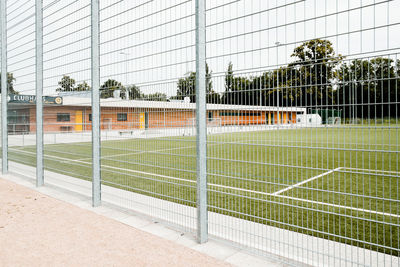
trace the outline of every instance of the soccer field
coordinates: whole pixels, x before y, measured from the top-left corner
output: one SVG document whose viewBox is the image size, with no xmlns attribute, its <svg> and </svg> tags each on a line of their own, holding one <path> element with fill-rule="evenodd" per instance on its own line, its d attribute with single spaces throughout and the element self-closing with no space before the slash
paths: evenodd
<svg viewBox="0 0 400 267">
<path fill-rule="evenodd" d="M 319 128 L 303 128 L 217 134 L 208 136 L 208 204 L 211 211 L 277 227 L 371 249 L 399 256 L 400 240 L 399 226 L 400 220 L 400 171 L 399 160 L 400 132 L 398 127 L 382 126 L 365 127 L 348 126 Z M 126 139 L 102 142 L 101 159 L 103 184 L 195 207 L 196 197 L 196 137 L 170 137 Z M 45 168 L 52 171 L 84 179 L 91 178 L 91 142 L 45 145 Z M 35 166 L 35 146 L 10 147 L 10 160 Z"/>
</svg>

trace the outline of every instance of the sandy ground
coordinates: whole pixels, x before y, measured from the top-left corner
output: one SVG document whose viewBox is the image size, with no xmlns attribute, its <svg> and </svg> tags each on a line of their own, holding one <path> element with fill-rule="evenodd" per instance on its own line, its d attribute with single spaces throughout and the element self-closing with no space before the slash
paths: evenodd
<svg viewBox="0 0 400 267">
<path fill-rule="evenodd" d="M 5 180 L 0 179 L 0 266 L 227 266 L 227 264 L 193 250 L 136 229 L 121 223 L 52 198 L 40 193 Z"/>
</svg>

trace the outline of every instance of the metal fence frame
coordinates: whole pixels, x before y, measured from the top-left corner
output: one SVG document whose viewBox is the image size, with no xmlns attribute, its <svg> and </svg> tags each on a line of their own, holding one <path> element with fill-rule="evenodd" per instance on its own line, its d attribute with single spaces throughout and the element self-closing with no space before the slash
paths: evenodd
<svg viewBox="0 0 400 267">
<path fill-rule="evenodd" d="M 197 201 L 198 218 L 197 222 L 198 228 L 198 241 L 201 243 L 207 242 L 208 238 L 207 227 L 207 168 L 206 164 L 207 150 L 206 136 L 207 136 L 205 92 L 205 84 L 206 80 L 205 73 L 205 11 L 205 0 L 196 0 L 196 63 L 197 75 L 196 79 L 197 97 L 201 100 L 197 102 L 197 116 L 196 120 L 197 138 L 197 167 L 198 184 L 197 188 L 199 197 Z M 100 149 L 100 95 L 99 91 L 100 85 L 99 61 L 100 57 L 99 44 L 100 28 L 99 30 L 100 19 L 99 0 L 91 0 L 91 43 L 92 95 L 91 93 L 92 101 L 92 158 L 93 162 L 92 169 L 92 206 L 96 207 L 101 205 L 101 184 Z M 35 0 L 35 25 L 36 33 L 35 37 L 36 45 L 36 94 L 37 98 L 36 107 L 37 128 L 36 141 L 36 186 L 39 187 L 44 185 L 43 120 L 43 17 L 43 0 Z M 8 174 L 8 144 L 7 121 L 7 97 L 7 23 L 6 9 L 7 1 L 1 1 L 0 9 L 1 25 L 1 35 L 2 53 L 1 58 L 2 102 L 2 174 Z"/>
<path fill-rule="evenodd" d="M 196 189 L 196 209 L 197 215 L 196 220 L 197 242 L 202 243 L 208 242 L 209 228 L 209 215 L 210 205 L 208 201 L 210 191 L 208 179 L 207 152 L 207 95 L 206 50 L 207 43 L 206 38 L 206 0 L 195 0 L 196 71 L 195 81 L 196 91 L 195 95 L 197 99 L 196 104 L 196 173 L 197 180 Z M 101 206 L 102 196 L 101 159 L 100 80 L 100 7 L 99 0 L 91 0 L 91 81 L 92 89 L 91 93 L 92 125 L 91 133 L 92 171 L 92 207 Z M 45 185 L 44 174 L 44 160 L 43 99 L 43 0 L 35 0 L 35 38 L 36 56 L 35 61 L 36 109 L 36 187 Z M 9 150 L 8 143 L 7 120 L 7 32 L 7 1 L 0 1 L 1 58 L 1 106 L 2 120 L 1 124 L 2 156 L 2 174 L 8 174 L 8 154 Z M 283 127 L 279 102 L 284 97 L 278 92 L 283 89 L 279 87 L 276 98 L 278 118 L 276 128 Z M 282 193 L 286 189 L 282 189 L 274 194 L 268 194 L 269 200 L 273 204 L 272 197 Z M 276 84 L 285 78 L 280 75 L 280 71 L 276 71 Z M 258 89 L 260 97 L 260 107 L 262 102 L 261 97 L 264 89 Z M 277 58 L 280 44 L 276 42 Z M 276 185 L 288 185 L 284 182 L 276 182 Z M 396 223 L 392 223 L 391 226 L 396 227 Z M 397 105 L 399 100 L 393 100 Z M 272 164 L 279 165 L 278 161 Z M 218 78 L 222 79 L 223 73 Z M 279 64 L 277 59 L 277 69 Z M 249 192 L 254 193 L 249 188 Z"/>
</svg>

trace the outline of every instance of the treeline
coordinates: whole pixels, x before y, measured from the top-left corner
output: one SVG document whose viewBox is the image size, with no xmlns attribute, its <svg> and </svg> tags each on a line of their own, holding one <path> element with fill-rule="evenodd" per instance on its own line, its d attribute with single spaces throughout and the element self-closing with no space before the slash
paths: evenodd
<svg viewBox="0 0 400 267">
<path fill-rule="evenodd" d="M 128 100 L 138 99 L 154 101 L 167 101 L 167 95 L 162 93 L 158 93 L 146 94 L 142 93 L 138 86 L 134 85 L 129 85 L 125 86 L 120 82 L 116 80 L 112 79 L 107 79 L 100 87 L 100 98 L 105 99 L 114 97 L 114 91 L 118 90 L 122 99 L 130 99 Z M 60 81 L 58 82 L 59 86 L 56 90 L 58 92 L 67 92 L 76 91 L 74 92 L 90 91 L 91 88 L 85 81 L 79 84 L 75 85 L 76 81 L 68 75 L 64 75 Z"/>
<path fill-rule="evenodd" d="M 173 99 L 183 100 L 185 97 L 189 97 L 191 102 L 196 102 L 196 72 L 190 72 L 185 77 L 178 80 L 176 96 L 170 97 Z M 206 99 L 207 103 L 221 103 L 221 99 L 220 95 L 213 90 L 212 76 L 212 72 L 209 68 L 208 64 L 206 64 Z"/>
<path fill-rule="evenodd" d="M 332 103 L 342 109 L 345 117 L 371 118 L 388 117 L 395 117 L 400 116 L 400 60 L 395 60 L 385 57 L 377 57 L 372 59 L 356 59 L 341 65 L 338 71 L 338 81 L 337 88 L 333 93 Z"/>
<path fill-rule="evenodd" d="M 234 75 L 232 63 L 230 63 L 225 74 L 225 90 L 221 95 L 214 92 L 211 79 L 212 74 L 207 65 L 206 72 L 207 103 L 217 103 L 241 105 L 279 106 L 288 107 L 305 107 L 309 109 L 332 109 L 341 110 L 344 117 L 372 118 L 379 117 L 391 117 L 400 115 L 400 60 L 394 60 L 388 57 L 381 57 L 347 60 L 340 54 L 336 54 L 330 41 L 326 40 L 314 39 L 296 47 L 291 55 L 293 62 L 274 70 L 264 72 L 259 75 L 252 76 L 246 75 Z M 195 73 L 193 71 L 188 77 L 178 80 L 177 98 L 189 96 L 192 102 L 195 102 Z"/>
</svg>

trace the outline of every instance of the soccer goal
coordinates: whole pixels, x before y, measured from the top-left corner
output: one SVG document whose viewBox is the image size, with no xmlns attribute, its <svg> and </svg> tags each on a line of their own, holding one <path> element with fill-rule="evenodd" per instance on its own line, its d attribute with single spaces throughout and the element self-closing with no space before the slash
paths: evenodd
<svg viewBox="0 0 400 267">
<path fill-rule="evenodd" d="M 327 124 L 332 125 L 340 125 L 341 123 L 341 117 L 328 117 L 327 120 Z"/>
</svg>

